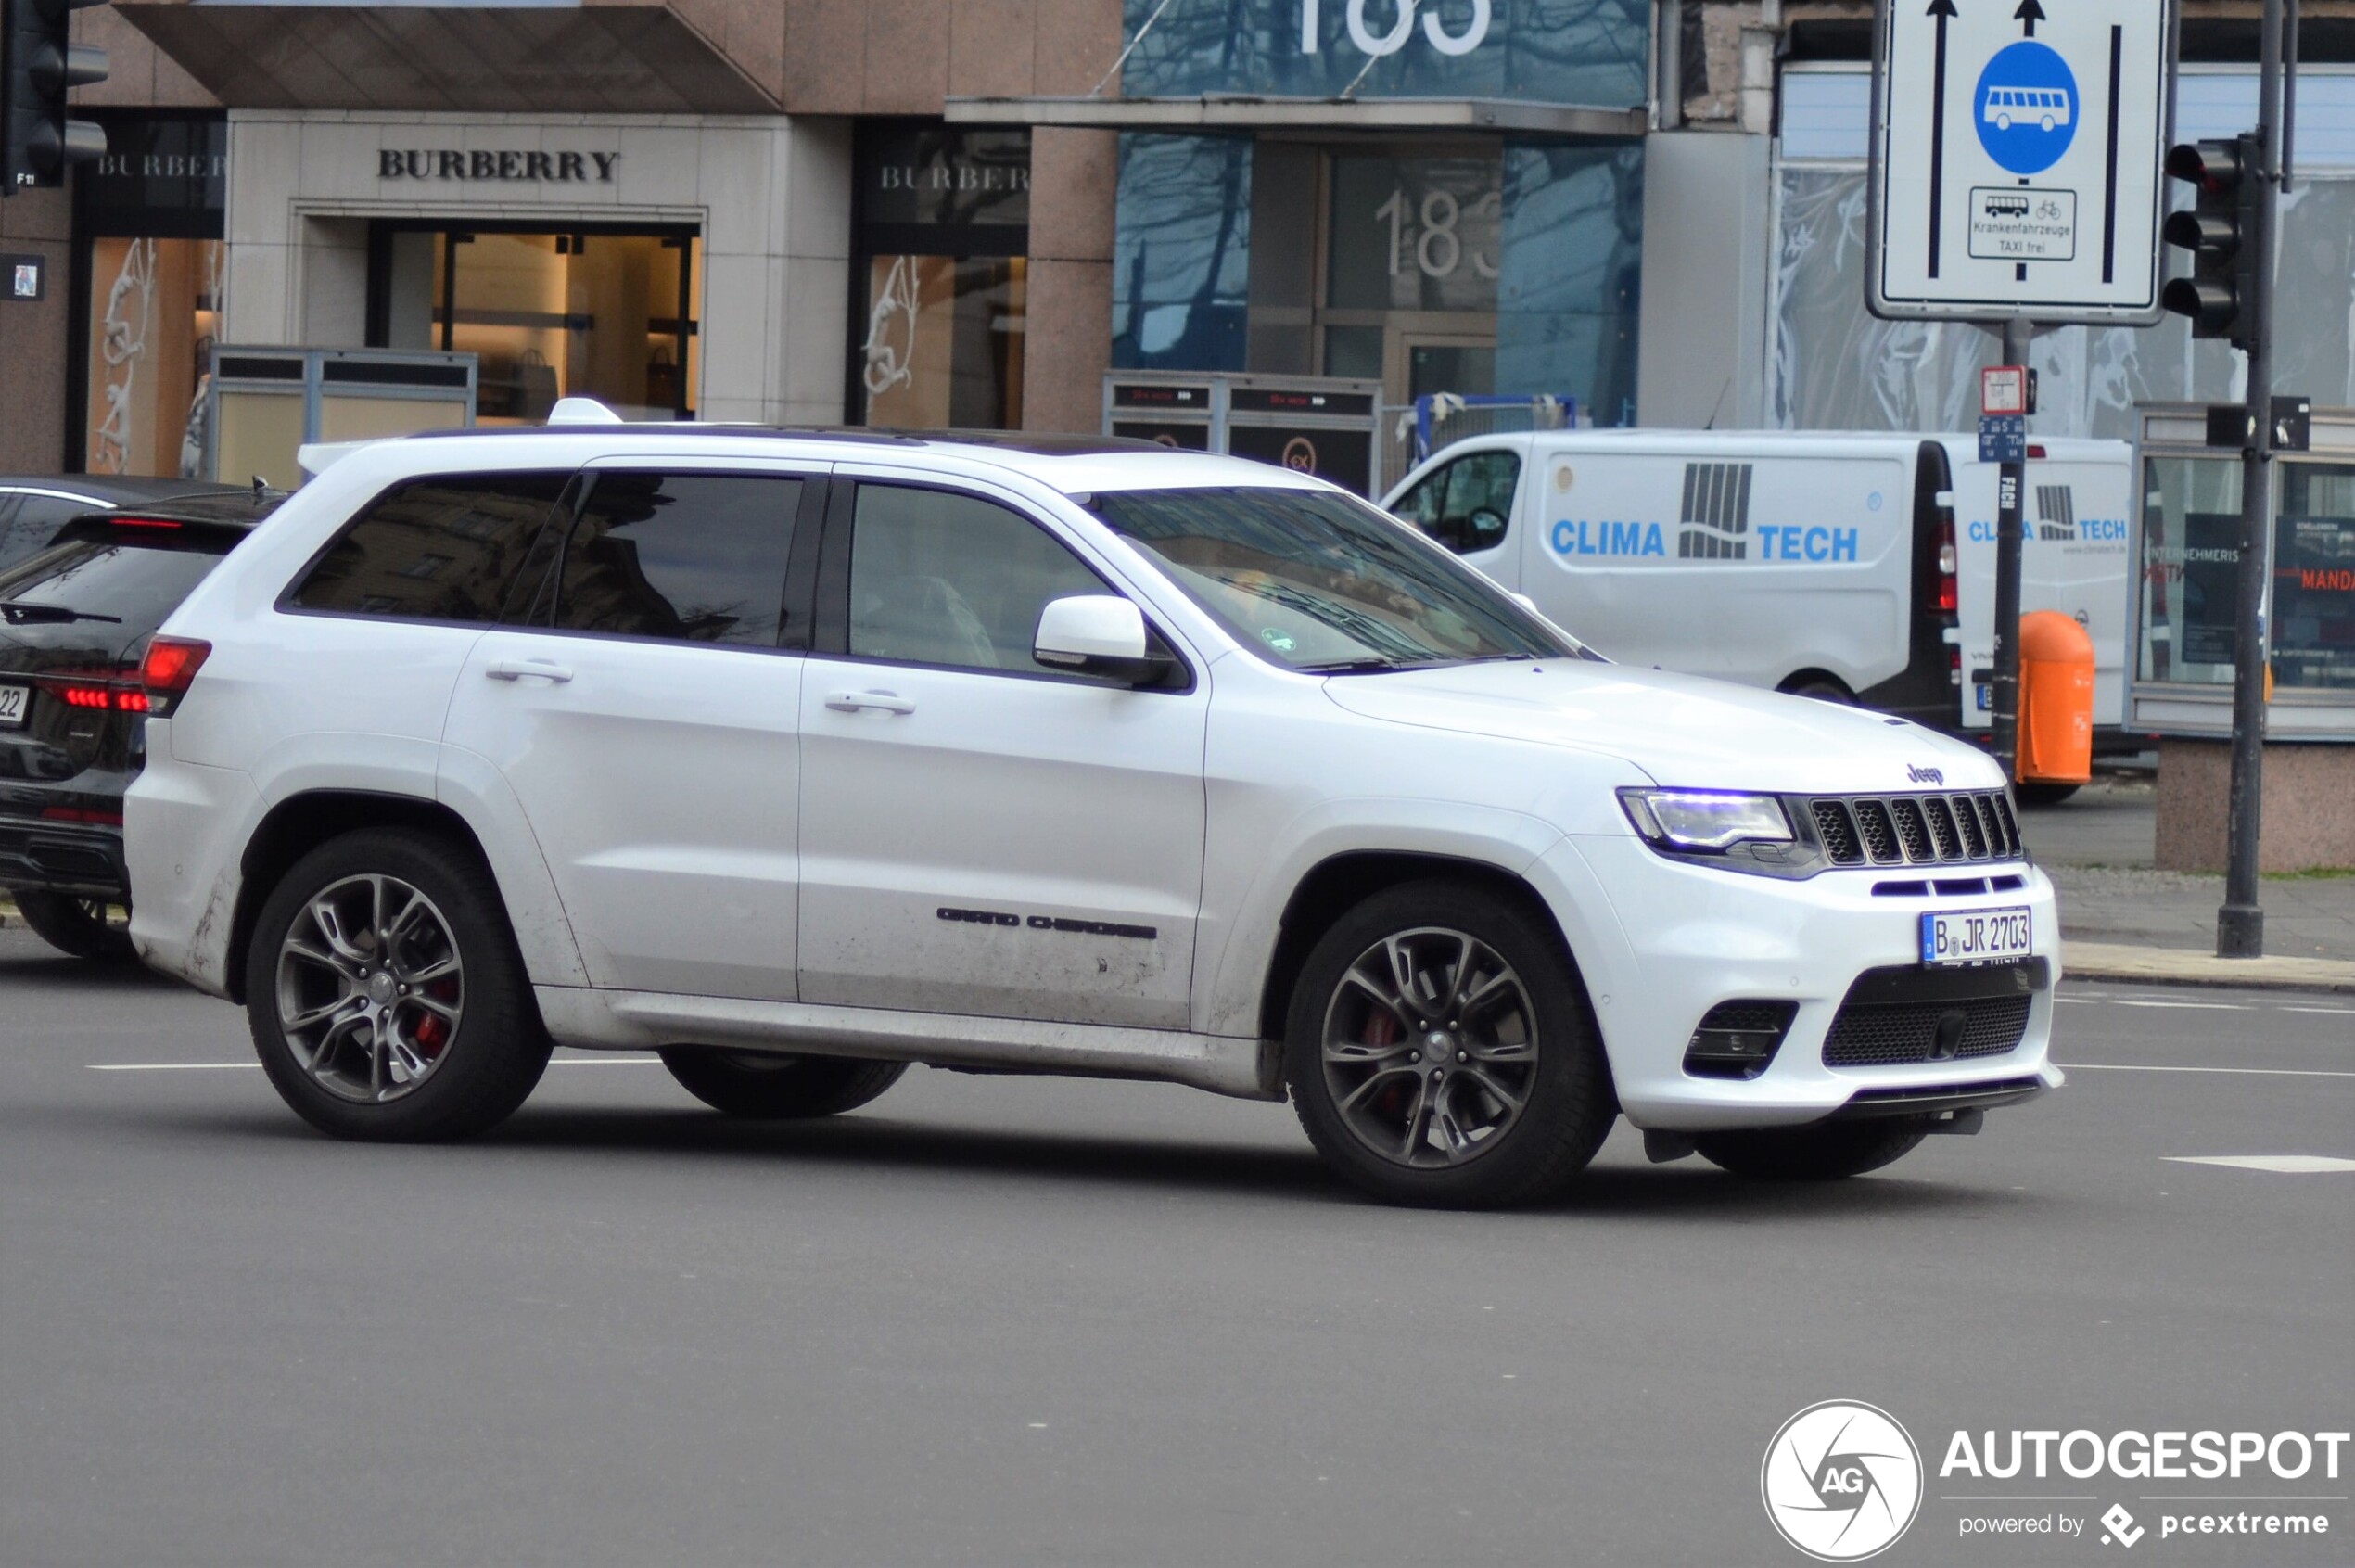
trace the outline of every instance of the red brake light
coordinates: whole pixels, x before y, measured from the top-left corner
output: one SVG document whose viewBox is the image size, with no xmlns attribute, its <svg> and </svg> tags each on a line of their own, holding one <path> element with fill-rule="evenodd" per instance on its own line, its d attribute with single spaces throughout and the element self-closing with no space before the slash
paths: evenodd
<svg viewBox="0 0 2355 1568">
<path fill-rule="evenodd" d="M 145 713 L 148 711 L 149 702 L 145 691 L 126 683 L 87 680 L 63 680 L 51 678 L 39 680 L 38 684 L 69 708 Z"/>
<path fill-rule="evenodd" d="M 105 518 L 108 523 L 114 526 L 175 530 L 182 529 L 185 526 L 178 520 L 131 516 L 117 514 Z"/>
<path fill-rule="evenodd" d="M 168 716 L 187 691 L 210 651 L 210 644 L 200 640 L 157 636 L 150 642 L 142 667 L 140 677 L 148 711 L 157 716 Z"/>
<path fill-rule="evenodd" d="M 1939 515 L 1937 554 L 1938 577 L 1930 608 L 1940 614 L 1954 614 L 1958 610 L 1959 599 L 1957 576 L 1959 564 L 1955 525 L 1952 509 L 1941 507 Z"/>
</svg>

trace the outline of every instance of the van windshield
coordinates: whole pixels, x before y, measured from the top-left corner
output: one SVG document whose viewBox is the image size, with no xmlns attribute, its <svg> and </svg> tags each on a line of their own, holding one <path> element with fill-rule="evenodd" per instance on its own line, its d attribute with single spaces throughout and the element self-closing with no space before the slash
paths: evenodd
<svg viewBox="0 0 2355 1568">
<path fill-rule="evenodd" d="M 1279 666 L 1308 672 L 1337 673 L 1424 668 L 1484 660 L 1596 656 L 1550 628 L 1490 581 L 1390 516 L 1352 497 L 1317 490 L 1252 487 L 1100 492 L 1090 505 L 1115 531 L 1152 556 L 1175 582 L 1243 644 Z"/>
</svg>

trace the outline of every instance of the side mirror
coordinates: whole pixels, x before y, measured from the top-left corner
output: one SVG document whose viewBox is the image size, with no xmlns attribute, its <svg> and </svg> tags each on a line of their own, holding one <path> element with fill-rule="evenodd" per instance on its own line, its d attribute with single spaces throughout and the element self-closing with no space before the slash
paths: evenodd
<svg viewBox="0 0 2355 1568">
<path fill-rule="evenodd" d="M 1145 618 L 1139 607 L 1126 598 L 1109 593 L 1062 597 L 1044 605 L 1034 639 L 1033 657 L 1043 665 L 1121 680 L 1134 685 L 1150 684 L 1165 677 L 1171 664 L 1167 657 L 1152 652 Z"/>
</svg>

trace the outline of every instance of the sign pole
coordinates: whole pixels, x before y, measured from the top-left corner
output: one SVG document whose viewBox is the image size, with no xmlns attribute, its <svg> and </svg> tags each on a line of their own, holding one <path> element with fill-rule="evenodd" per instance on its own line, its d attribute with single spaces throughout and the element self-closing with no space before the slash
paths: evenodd
<svg viewBox="0 0 2355 1568">
<path fill-rule="evenodd" d="M 2247 441 L 2243 448 L 2241 522 L 2236 585 L 2235 648 L 2225 900 L 2218 911 L 2217 952 L 2221 957 L 2259 957 L 2263 953 L 2263 912 L 2258 901 L 2268 629 L 2264 618 L 2271 547 L 2271 462 L 2274 438 L 2272 392 L 2272 279 L 2276 246 L 2283 66 L 2283 0 L 2264 0 L 2259 109 L 2256 221 L 2247 315 Z"/>
<path fill-rule="evenodd" d="M 1994 607 L 1992 741 L 2007 778 L 2017 778 L 2019 673 L 2018 623 L 2020 617 L 2025 470 L 2025 447 L 2019 446 L 1999 465 Z M 2002 364 L 2026 367 L 2033 327 L 2026 319 L 2015 315 L 2001 323 Z"/>
</svg>

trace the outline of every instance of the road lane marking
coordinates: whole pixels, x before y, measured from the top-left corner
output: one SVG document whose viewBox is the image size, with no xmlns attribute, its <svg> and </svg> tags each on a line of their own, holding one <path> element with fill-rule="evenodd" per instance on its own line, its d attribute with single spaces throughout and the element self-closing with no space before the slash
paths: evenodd
<svg viewBox="0 0 2355 1568">
<path fill-rule="evenodd" d="M 259 1069 L 260 1062 L 229 1062 L 225 1063 L 166 1063 L 88 1064 L 89 1070 L 111 1072 L 153 1071 Z"/>
<path fill-rule="evenodd" d="M 2279 1010 L 2285 1012 L 2349 1016 L 2355 1016 L 2355 1009 L 2346 1008 L 2305 1006 L 2284 1004 Z"/>
<path fill-rule="evenodd" d="M 2285 1174 L 2331 1173 L 2355 1172 L 2355 1160 L 2330 1156 L 2297 1154 L 2254 1154 L 2210 1156 L 2163 1156 L 2169 1161 Z"/>
<path fill-rule="evenodd" d="M 2126 1071 L 2161 1073 L 2176 1073 L 2340 1077 L 2355 1077 L 2355 1071 L 2304 1069 L 2275 1069 L 2221 1066 L 2134 1064 L 2056 1064 L 2066 1070 Z"/>
<path fill-rule="evenodd" d="M 2214 1002 L 2119 998 L 2110 1000 L 2111 1004 L 2120 1006 L 2159 1009 L 2246 1011 L 2254 1009 L 2247 1004 L 2218 1003 Z"/>
<path fill-rule="evenodd" d="M 258 1061 L 239 1062 L 116 1064 L 87 1064 L 89 1070 L 108 1072 L 236 1070 L 261 1067 Z M 550 1059 L 549 1066 L 634 1064 L 655 1064 L 660 1062 L 659 1056 L 604 1056 Z"/>
</svg>

